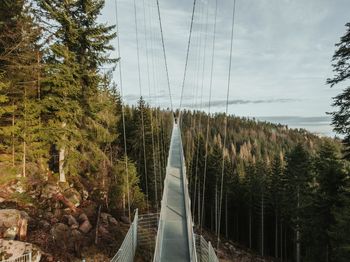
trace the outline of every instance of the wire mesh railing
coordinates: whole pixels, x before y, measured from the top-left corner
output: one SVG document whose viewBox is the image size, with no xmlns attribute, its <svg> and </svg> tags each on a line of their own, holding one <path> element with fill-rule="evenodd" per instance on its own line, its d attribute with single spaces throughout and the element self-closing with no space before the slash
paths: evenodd
<svg viewBox="0 0 350 262">
<path fill-rule="evenodd" d="M 162 200 L 161 201 L 161 210 L 159 215 L 158 230 L 156 240 L 154 256 L 154 261 L 156 261 L 156 258 L 160 258 L 161 254 L 162 241 L 163 237 L 164 229 L 164 222 L 162 218 L 165 216 L 165 208 L 162 208 L 167 206 L 168 183 L 168 179 L 166 178 L 165 178 L 164 183 Z M 169 165 L 171 157 L 171 150 L 169 152 L 166 170 L 167 173 L 170 167 Z M 171 144 L 170 147 L 171 148 Z"/>
<path fill-rule="evenodd" d="M 13 259 L 4 260 L 0 260 L 2 262 L 32 262 L 32 252 L 31 252 L 24 254 L 21 256 L 17 258 Z"/>
<path fill-rule="evenodd" d="M 196 245 L 196 250 L 198 262 L 219 262 L 219 260 L 216 255 L 215 251 L 210 241 L 208 242 L 205 240 L 203 236 L 199 235 L 195 235 Z"/>
<path fill-rule="evenodd" d="M 152 261 L 154 253 L 155 248 L 155 244 L 158 227 L 159 215 L 159 213 L 149 213 L 151 214 L 147 214 L 139 215 L 138 226 L 138 232 L 137 230 L 138 237 L 138 247 L 144 256 L 147 256 L 147 261 Z"/>
<path fill-rule="evenodd" d="M 138 236 L 137 237 L 138 221 L 138 210 L 136 210 L 135 215 L 133 222 L 130 227 L 124 240 L 116 255 L 112 258 L 111 262 L 132 262 L 134 259 L 136 251 L 137 246 L 137 242 Z"/>
<path fill-rule="evenodd" d="M 197 261 L 196 245 L 195 236 L 193 228 L 193 222 L 191 212 L 191 200 L 189 194 L 188 185 L 188 181 L 186 173 L 186 164 L 183 151 L 183 146 L 181 136 L 181 130 L 180 133 L 180 146 L 181 162 L 183 178 L 183 184 L 185 200 L 185 204 L 187 229 L 189 249 L 191 258 L 191 261 Z"/>
</svg>

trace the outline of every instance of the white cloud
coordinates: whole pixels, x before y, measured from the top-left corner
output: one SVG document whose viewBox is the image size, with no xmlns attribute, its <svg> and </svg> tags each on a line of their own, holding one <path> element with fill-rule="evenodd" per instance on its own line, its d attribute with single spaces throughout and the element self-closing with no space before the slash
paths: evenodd
<svg viewBox="0 0 350 262">
<path fill-rule="evenodd" d="M 294 100 L 289 103 L 262 104 L 258 103 L 246 105 L 232 105 L 229 110 L 237 115 L 296 115 L 300 116 L 323 115 L 326 111 L 330 111 L 331 98 L 339 92 L 339 88 L 330 89 L 325 86 L 325 80 L 332 75 L 330 64 L 331 57 L 335 49 L 334 45 L 344 33 L 345 23 L 349 21 L 350 0 L 237 0 L 236 22 L 233 59 L 231 100 L 262 100 L 278 98 Z M 160 2 L 173 96 L 178 100 L 182 81 L 192 7 L 193 2 L 186 0 L 162 0 Z M 131 95 L 139 95 L 133 3 L 133 0 L 118 0 L 119 5 L 120 35 L 122 54 L 124 86 L 125 93 Z M 232 6 L 233 0 L 219 1 L 217 39 L 214 71 L 213 100 L 221 100 L 225 98 L 227 82 Z M 154 0 L 144 0 L 146 5 L 147 36 L 149 47 L 153 46 L 154 58 L 149 60 L 150 65 L 155 64 L 155 70 L 151 65 L 151 93 L 162 94 L 158 99 L 159 103 L 167 104 L 169 103 L 162 50 L 160 41 L 158 19 Z M 203 59 L 198 56 L 199 30 L 205 21 L 206 8 L 205 1 L 198 0 L 185 92 L 185 97 L 192 97 L 192 101 L 200 101 L 201 79 Z M 146 99 L 149 92 L 145 48 L 145 33 L 143 23 L 143 0 L 137 0 L 141 66 L 142 91 Z M 213 25 L 214 0 L 209 0 L 209 21 L 207 41 L 207 52 L 204 75 L 205 79 L 203 95 L 205 102 L 208 98 L 211 49 Z M 115 24 L 114 0 L 106 0 L 106 6 L 100 20 Z M 296 108 L 294 99 L 302 99 Z M 202 34 L 201 43 L 204 48 L 204 35 Z"/>
</svg>

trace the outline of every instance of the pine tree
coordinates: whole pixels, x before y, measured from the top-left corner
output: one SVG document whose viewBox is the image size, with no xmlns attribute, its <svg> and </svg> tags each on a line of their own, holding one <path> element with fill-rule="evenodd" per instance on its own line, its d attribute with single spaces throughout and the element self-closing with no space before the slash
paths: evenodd
<svg viewBox="0 0 350 262">
<path fill-rule="evenodd" d="M 331 87 L 347 80 L 350 79 L 350 23 L 346 23 L 346 31 L 345 35 L 341 37 L 340 42 L 336 44 L 337 49 L 333 57 L 333 64 L 332 64 L 335 75 L 334 77 L 327 80 L 327 83 L 331 85 Z M 349 159 L 350 157 L 350 136 L 349 113 L 350 102 L 349 104 L 350 96 L 350 87 L 347 87 L 343 92 L 334 98 L 333 106 L 338 108 L 338 110 L 332 113 L 332 123 L 336 132 L 344 135 L 345 153 L 345 157 Z"/>
</svg>

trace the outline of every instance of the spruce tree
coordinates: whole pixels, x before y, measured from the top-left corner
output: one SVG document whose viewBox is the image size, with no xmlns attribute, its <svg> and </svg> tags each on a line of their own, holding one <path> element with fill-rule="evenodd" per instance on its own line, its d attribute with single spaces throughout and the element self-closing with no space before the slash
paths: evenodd
<svg viewBox="0 0 350 262">
<path fill-rule="evenodd" d="M 271 175 L 268 177 L 269 189 L 270 187 L 271 205 L 273 210 L 274 216 L 274 256 L 277 257 L 281 256 L 280 248 L 281 244 L 281 238 L 280 236 L 282 232 L 283 211 L 283 207 L 286 201 L 288 201 L 285 192 L 285 184 L 284 169 L 281 157 L 279 154 L 274 157 L 272 164 L 272 172 L 268 173 Z"/>
<path fill-rule="evenodd" d="M 64 182 L 66 169 L 73 173 L 77 171 L 69 168 L 69 159 L 73 159 L 80 173 L 91 174 L 101 173 L 107 174 L 106 168 L 111 167 L 105 145 L 111 146 L 112 139 L 116 139 L 116 131 L 114 127 L 117 120 L 114 114 L 112 118 L 104 119 L 104 113 L 111 109 L 110 105 L 117 101 L 109 93 L 110 80 L 106 74 L 101 72 L 101 68 L 110 64 L 114 64 L 117 60 L 109 58 L 109 51 L 114 49 L 109 43 L 116 35 L 112 31 L 115 26 L 109 26 L 99 23 L 97 19 L 104 5 L 104 0 L 59 1 L 53 0 L 37 0 L 37 4 L 41 7 L 42 15 L 46 20 L 42 22 L 50 21 L 53 25 L 48 32 L 55 31 L 51 53 L 55 53 L 58 44 L 61 55 L 54 57 L 53 64 L 63 64 L 61 69 L 68 75 L 59 80 L 56 85 L 68 87 L 64 95 L 72 100 L 77 113 L 69 117 L 73 126 L 69 127 L 67 122 L 63 119 L 54 118 L 60 128 L 70 133 L 74 130 L 74 139 L 70 140 L 67 136 L 63 136 L 63 140 L 55 142 L 60 156 L 59 165 L 59 173 Z M 68 66 L 72 71 L 65 71 L 64 66 Z M 74 82 L 67 83 L 65 78 L 72 80 Z M 74 140 L 72 146 L 67 142 Z M 67 150 L 68 146 L 75 150 Z"/>
<path fill-rule="evenodd" d="M 345 185 L 343 186 L 343 190 L 340 195 L 340 200 L 339 198 L 340 203 L 338 206 L 334 206 L 332 210 L 332 214 L 334 215 L 335 223 L 329 230 L 329 235 L 331 239 L 332 254 L 333 256 L 331 261 L 344 262 L 349 261 L 350 253 L 350 226 L 349 228 L 350 220 L 350 182 L 349 177 L 347 177 Z"/>
<path fill-rule="evenodd" d="M 295 233 L 295 260 L 299 262 L 301 261 L 302 251 L 302 243 L 303 239 L 302 230 L 304 221 L 305 213 L 309 204 L 310 183 L 312 179 L 312 175 L 311 173 L 312 169 L 310 156 L 302 144 L 298 144 L 289 154 L 287 158 L 286 177 L 287 189 L 289 197 L 289 214 L 291 218 L 292 227 Z"/>
<path fill-rule="evenodd" d="M 2 123 L 0 127 L 0 152 L 2 152 L 6 151 L 6 146 L 7 140 L 6 142 L 6 137 L 11 137 L 12 130 L 11 126 L 6 125 L 2 122 L 3 120 L 3 116 L 9 115 L 13 114 L 13 106 L 12 106 L 8 104 L 9 98 L 5 91 L 8 87 L 8 83 L 4 83 L 2 79 L 2 77 L 0 77 L 0 123 Z"/>
<path fill-rule="evenodd" d="M 4 138 L 4 145 L 6 148 L 6 154 L 12 154 L 12 166 L 21 166 L 21 172 L 24 177 L 27 172 L 27 162 L 33 162 L 39 165 L 41 169 L 45 169 L 41 160 L 45 155 L 46 142 L 41 139 L 40 135 L 42 131 L 40 117 L 41 113 L 40 98 L 40 76 L 42 72 L 41 55 L 41 48 L 39 44 L 39 38 L 41 30 L 34 20 L 31 14 L 32 9 L 29 3 L 23 0 L 16 0 L 14 1 L 1 1 L 0 6 L 0 68 L 4 81 L 8 83 L 6 87 L 2 90 L 7 94 L 8 98 L 6 102 L 3 106 L 12 106 L 11 112 L 8 112 L 2 116 L 1 128 L 7 131 Z"/>
<path fill-rule="evenodd" d="M 335 226 L 336 220 L 333 211 L 338 207 L 343 205 L 342 200 L 343 189 L 346 177 L 344 167 L 344 162 L 341 158 L 340 151 L 332 141 L 328 141 L 326 140 L 320 149 L 315 162 L 316 168 L 316 176 L 317 188 L 315 193 L 315 197 L 313 205 L 314 213 L 311 218 L 313 223 L 312 227 L 313 231 L 310 246 L 312 252 L 310 255 L 313 261 L 319 261 L 326 258 L 326 261 L 338 261 L 334 259 L 334 250 L 339 244 L 333 241 L 329 234 L 331 228 Z"/>
<path fill-rule="evenodd" d="M 345 153 L 346 158 L 350 159 L 350 127 L 349 120 L 350 116 L 349 112 L 350 106 L 350 87 L 346 87 L 341 94 L 337 95 L 334 99 L 333 106 L 339 109 L 332 113 L 332 123 L 334 126 L 334 130 L 338 133 L 344 135 Z M 344 35 L 340 38 L 340 42 L 335 45 L 337 49 L 333 57 L 333 70 L 335 74 L 333 78 L 329 78 L 326 83 L 330 84 L 332 88 L 333 86 L 346 81 L 350 79 L 350 23 L 346 23 L 346 31 Z"/>
</svg>

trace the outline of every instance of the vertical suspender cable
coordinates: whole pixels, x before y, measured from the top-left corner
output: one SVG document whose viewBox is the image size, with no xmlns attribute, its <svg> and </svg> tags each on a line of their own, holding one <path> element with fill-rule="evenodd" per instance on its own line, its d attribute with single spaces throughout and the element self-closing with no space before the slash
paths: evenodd
<svg viewBox="0 0 350 262">
<path fill-rule="evenodd" d="M 156 81 L 155 65 L 155 61 L 154 56 L 155 56 L 154 49 L 154 44 L 155 40 L 154 35 L 152 28 L 152 13 L 153 5 L 150 5 L 148 11 L 148 18 L 149 16 L 148 22 L 150 30 L 150 36 L 151 36 L 150 40 L 151 60 L 152 70 L 153 92 L 156 96 L 155 99 L 155 124 L 156 130 L 155 128 L 156 134 L 156 152 L 153 146 L 154 144 L 154 140 L 153 138 L 152 144 L 154 155 L 154 161 L 158 160 L 157 161 L 154 165 L 154 169 L 156 170 L 155 175 L 155 180 L 159 182 L 160 191 L 158 192 L 162 192 L 161 167 L 160 169 L 160 153 L 159 130 L 158 125 L 159 127 L 159 106 L 157 94 L 158 81 Z M 157 212 L 158 214 L 158 207 L 159 203 L 157 202 L 160 200 L 156 200 L 156 204 Z M 151 96 L 151 86 L 149 90 Z M 158 181 L 157 178 L 157 173 L 158 175 Z M 152 133 L 153 135 L 153 131 L 152 129 Z M 151 136 L 154 137 L 154 135 Z"/>
<path fill-rule="evenodd" d="M 195 54 L 194 79 L 195 78 L 193 83 L 195 87 L 193 89 L 192 112 L 190 115 L 191 119 L 190 129 L 188 130 L 187 145 L 187 150 L 186 154 L 187 154 L 186 160 L 190 161 L 190 155 L 194 154 L 193 150 L 196 143 L 192 143 L 193 137 L 192 133 L 195 134 L 196 120 L 196 115 L 195 108 L 198 103 L 199 81 L 200 67 L 202 40 L 202 30 L 203 24 L 201 20 L 202 19 L 201 12 L 201 8 L 199 8 L 199 18 L 198 20 L 200 25 L 198 41 L 194 46 L 198 48 Z M 196 201 L 196 197 L 195 199 L 196 191 L 196 175 L 192 174 L 193 169 L 191 168 L 191 172 L 189 178 L 189 189 L 193 197 L 192 204 L 192 213 L 194 216 Z M 192 165 L 194 165 L 196 159 L 192 156 Z M 194 190 L 192 193 L 192 189 L 193 179 L 194 181 Z M 189 167 L 191 166 L 189 163 Z"/>
<path fill-rule="evenodd" d="M 201 90 L 200 99 L 199 109 L 202 109 L 203 103 L 203 96 L 204 82 L 204 78 L 206 59 L 206 54 L 208 33 L 208 29 L 209 7 L 209 1 L 206 1 L 207 5 L 206 13 L 205 26 L 204 50 L 203 53 L 202 74 Z M 198 178 L 199 150 L 199 142 L 201 130 L 201 124 L 202 114 L 200 111 L 199 116 L 198 124 L 197 137 L 197 142 L 196 155 L 193 159 L 195 160 L 195 176 L 194 181 L 195 181 L 194 190 L 193 197 L 194 195 L 193 208 L 193 214 L 195 213 L 197 198 L 197 182 Z M 198 202 L 198 210 L 200 210 L 200 205 Z M 198 216 L 198 223 L 200 226 L 200 220 Z M 196 93 L 196 97 L 198 96 Z M 202 25 L 201 28 L 202 30 Z"/>
<path fill-rule="evenodd" d="M 158 206 L 157 177 L 156 165 L 155 152 L 154 134 L 153 121 L 153 113 L 151 108 L 150 111 L 151 131 L 152 152 L 153 165 L 154 183 L 154 187 L 155 201 L 157 213 L 158 213 Z M 145 0 L 142 0 L 143 6 L 144 29 L 145 41 L 146 54 L 147 70 L 148 81 L 149 97 L 149 101 L 151 105 L 151 83 L 150 78 L 149 61 L 149 57 L 148 48 L 149 50 L 147 35 L 146 11 L 145 8 L 146 10 Z"/>
<path fill-rule="evenodd" d="M 201 209 L 200 230 L 202 231 L 203 226 L 204 214 L 205 196 L 206 180 L 207 170 L 208 148 L 209 132 L 210 124 L 211 102 L 212 93 L 213 79 L 214 66 L 215 54 L 216 32 L 217 24 L 217 18 L 218 2 L 219 1 L 215 0 L 215 4 L 214 25 L 213 37 L 212 50 L 211 64 L 210 83 L 209 91 L 208 106 L 208 114 L 207 119 L 205 147 L 205 156 L 204 165 L 203 184 L 202 205 Z"/>
<path fill-rule="evenodd" d="M 141 123 L 143 146 L 144 165 L 146 188 L 146 203 L 148 214 L 149 212 L 149 203 L 148 196 L 149 198 L 148 185 L 147 164 L 146 153 L 145 137 L 144 116 L 144 105 L 140 105 Z M 142 97 L 142 91 L 141 76 L 139 46 L 138 28 L 137 17 L 137 11 L 136 0 L 134 0 L 134 8 L 135 28 L 136 37 L 137 53 L 138 73 L 139 90 L 140 96 L 140 100 Z"/>
<path fill-rule="evenodd" d="M 121 94 L 122 114 L 123 133 L 124 147 L 125 164 L 125 168 L 127 183 L 126 181 L 127 187 L 127 195 L 128 209 L 128 213 L 129 221 L 131 221 L 131 217 L 130 198 L 129 177 L 128 168 L 128 162 L 127 145 L 126 138 L 125 117 L 125 108 L 123 98 L 124 94 L 123 91 L 122 70 L 122 62 L 120 58 L 119 62 L 119 72 L 120 90 Z M 118 8 L 118 0 L 115 0 L 116 23 L 116 29 L 118 34 L 119 34 Z M 117 45 L 118 55 L 119 59 L 121 55 L 120 40 L 120 36 L 118 35 L 117 40 Z"/>
<path fill-rule="evenodd" d="M 160 9 L 159 0 L 157 0 L 157 7 L 159 23 L 160 29 L 161 37 L 163 52 L 165 66 L 166 72 L 168 89 L 170 100 L 171 111 L 173 112 L 174 111 L 173 107 L 172 92 L 171 94 L 170 80 L 168 67 L 167 60 L 165 45 L 162 23 Z"/>
<path fill-rule="evenodd" d="M 222 163 L 221 178 L 220 197 L 218 227 L 217 248 L 219 248 L 220 242 L 220 231 L 221 219 L 222 207 L 223 187 L 223 183 L 225 167 L 225 154 L 227 135 L 227 120 L 229 100 L 231 81 L 232 56 L 233 48 L 233 41 L 235 21 L 236 4 L 236 0 L 234 0 L 233 7 L 232 21 L 231 36 L 230 57 L 229 65 L 228 80 L 227 87 L 226 102 L 225 117 L 225 121 L 224 140 L 222 154 Z"/>
<path fill-rule="evenodd" d="M 156 108 L 157 106 L 156 114 L 155 119 L 156 117 L 157 135 L 157 140 L 158 164 L 158 171 L 160 192 L 163 192 L 163 182 L 164 178 L 163 173 L 163 149 L 161 146 L 161 136 L 160 136 L 162 126 L 160 124 L 160 118 L 163 117 L 159 114 L 161 113 L 159 99 L 158 95 L 156 95 Z M 151 43 L 151 48 L 153 52 L 152 59 L 153 76 L 154 82 L 154 92 L 155 94 L 159 94 L 159 84 L 160 80 L 159 78 L 159 74 L 156 74 L 156 64 L 160 64 L 160 60 L 158 55 L 157 55 L 155 60 L 156 51 L 155 53 L 155 46 L 153 46 L 153 42 L 157 44 L 157 39 L 156 35 L 152 29 L 151 31 L 152 40 Z M 151 5 L 150 12 L 150 17 L 153 17 L 153 11 L 157 12 L 156 11 L 157 8 L 156 5 Z M 150 27 L 152 28 L 153 24 L 151 22 L 152 20 L 150 19 Z M 170 90 L 169 81 L 168 83 L 168 91 Z M 164 47 L 163 52 L 165 49 Z M 163 54 L 164 56 L 164 51 Z M 172 105 L 172 100 L 171 103 Z"/>
<path fill-rule="evenodd" d="M 191 43 L 192 34 L 194 18 L 195 14 L 196 4 L 196 0 L 194 0 L 193 3 L 192 16 L 191 20 L 189 37 L 187 46 L 187 50 L 185 64 L 183 79 L 182 84 L 181 90 L 180 105 L 179 107 L 180 113 L 181 116 L 182 101 L 183 103 L 184 88 L 186 80 L 187 71 L 189 55 Z M 179 115 L 179 125 L 181 122 L 181 118 Z"/>
</svg>

